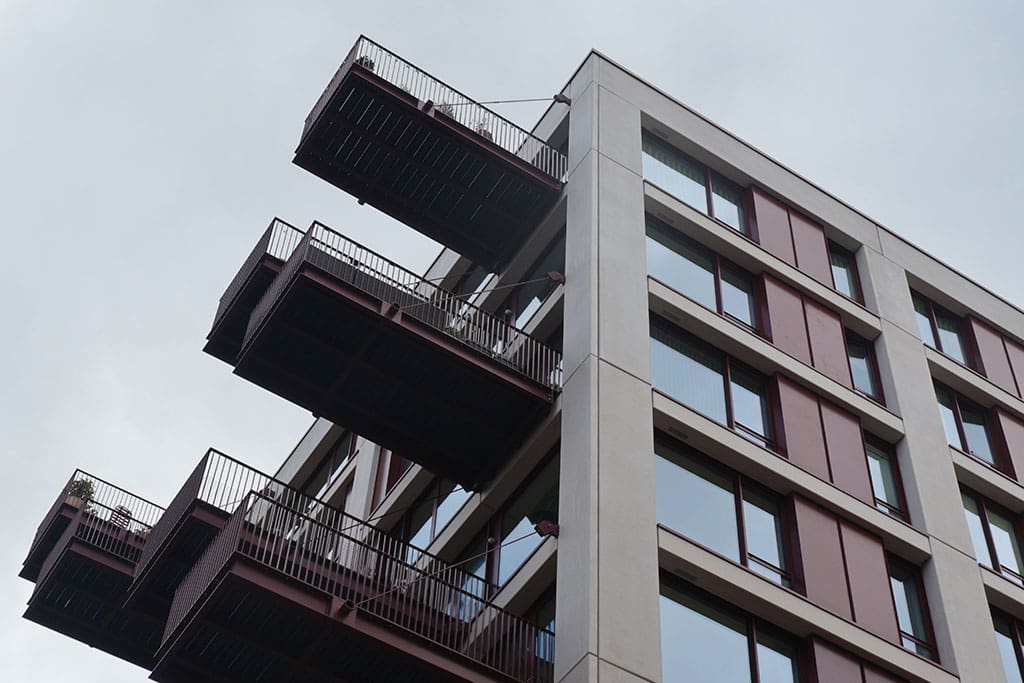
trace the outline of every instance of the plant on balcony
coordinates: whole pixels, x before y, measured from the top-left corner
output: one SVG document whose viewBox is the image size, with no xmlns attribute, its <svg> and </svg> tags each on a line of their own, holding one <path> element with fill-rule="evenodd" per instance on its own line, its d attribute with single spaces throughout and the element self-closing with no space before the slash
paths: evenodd
<svg viewBox="0 0 1024 683">
<path fill-rule="evenodd" d="M 355 64 L 364 68 L 372 72 L 375 68 L 375 64 L 373 60 L 366 56 L 360 56 L 355 62 Z"/>
<path fill-rule="evenodd" d="M 65 502 L 73 507 L 81 509 L 83 508 L 88 509 L 88 502 L 94 498 L 95 492 L 95 486 L 92 480 L 86 479 L 75 479 L 68 487 Z"/>
<path fill-rule="evenodd" d="M 478 121 L 475 127 L 476 132 L 482 137 L 490 141 L 493 141 L 493 135 L 490 129 L 490 120 L 487 118 L 483 118 Z"/>
<path fill-rule="evenodd" d="M 453 119 L 455 118 L 455 110 L 453 104 L 449 103 L 439 103 L 436 108 L 439 113 Z"/>
</svg>

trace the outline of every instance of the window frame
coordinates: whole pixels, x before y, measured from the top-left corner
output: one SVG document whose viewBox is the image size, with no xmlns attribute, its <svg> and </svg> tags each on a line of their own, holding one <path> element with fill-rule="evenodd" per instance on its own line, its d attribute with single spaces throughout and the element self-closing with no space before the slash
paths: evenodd
<svg viewBox="0 0 1024 683">
<path fill-rule="evenodd" d="M 969 329 L 965 322 L 965 317 L 957 315 L 948 309 L 936 303 L 916 290 L 911 289 L 912 302 L 918 300 L 927 304 L 929 322 L 935 345 L 930 344 L 925 340 L 921 340 L 925 345 L 937 351 L 962 366 L 977 372 L 977 366 L 974 341 Z M 963 353 L 964 361 L 960 360 L 946 351 L 943 347 L 942 339 L 939 331 L 938 318 L 940 314 L 957 322 L 957 333 Z M 915 314 L 919 313 L 914 306 Z"/>
<path fill-rule="evenodd" d="M 643 174 L 643 158 L 641 165 L 641 173 L 645 181 L 665 192 L 674 198 L 732 231 L 740 234 L 750 239 L 750 223 L 748 213 L 744 198 L 749 188 L 733 180 L 721 172 L 712 169 L 706 164 L 683 151 L 671 142 L 648 128 L 643 128 L 641 146 L 642 157 L 648 153 L 643 147 L 643 140 L 644 136 L 650 136 L 660 143 L 669 147 L 678 154 L 702 169 L 703 173 L 703 182 L 707 209 L 702 209 L 691 204 L 681 197 L 654 182 Z M 737 206 L 740 226 L 736 227 L 715 215 L 713 186 L 715 175 L 721 178 L 727 183 L 735 186 L 741 191 L 741 200 Z"/>
<path fill-rule="evenodd" d="M 1024 625 L 1018 619 L 1007 613 L 993 609 L 992 614 L 994 630 L 994 636 L 998 631 L 997 621 L 1002 621 L 1007 624 L 1010 631 L 1010 637 L 1013 646 L 1018 668 L 1018 677 L 1024 680 L 1024 637 L 1021 632 Z M 1000 657 L 1001 665 L 1003 664 L 1001 655 Z"/>
<path fill-rule="evenodd" d="M 520 325 L 518 319 L 522 312 L 520 298 L 523 286 L 527 282 L 520 282 L 509 285 L 511 291 L 502 303 L 502 315 L 506 316 L 506 322 L 511 326 L 517 329 L 524 329 L 530 323 L 559 286 L 560 282 L 554 279 L 550 279 L 545 288 L 545 292 L 536 310 L 525 320 Z M 565 262 L 565 252 L 567 236 L 566 226 L 564 224 L 555 234 L 554 238 L 544 247 L 536 258 L 523 272 L 522 277 L 529 278 L 533 270 L 547 258 L 560 244 L 562 253 L 561 266 L 561 271 L 545 271 L 544 276 L 549 272 L 556 272 L 564 278 Z M 539 279 L 539 275 L 534 274 L 534 279 Z"/>
<path fill-rule="evenodd" d="M 973 500 L 978 510 L 978 515 L 981 521 L 983 534 L 992 566 L 987 565 L 978 560 L 980 565 L 998 574 L 1019 585 L 1024 587 L 1024 573 L 1019 573 L 1005 566 L 1000 559 L 999 554 L 991 528 L 989 513 L 990 508 L 995 512 L 1011 522 L 1014 536 L 1019 551 L 1024 552 L 1024 536 L 1019 516 L 1012 513 L 969 488 L 961 485 L 960 490 L 962 495 L 969 497 Z"/>
<path fill-rule="evenodd" d="M 688 458 L 706 468 L 718 473 L 731 481 L 738 544 L 737 553 L 740 559 L 738 563 L 692 538 L 682 530 L 657 522 L 665 529 L 700 546 L 721 557 L 767 579 L 757 570 L 751 567 L 751 561 L 781 578 L 777 585 L 796 590 L 796 575 L 794 571 L 794 557 L 793 540 L 796 536 L 794 520 L 789 499 L 683 443 L 659 431 L 655 436 L 654 458 L 663 458 L 675 466 L 681 467 L 659 452 L 659 447 L 668 450 L 677 457 Z M 772 501 L 778 508 L 777 521 L 781 528 L 780 539 L 780 553 L 784 566 L 778 567 L 750 552 L 748 548 L 746 517 L 744 506 L 747 500 L 744 494 L 748 491 Z"/>
<path fill-rule="evenodd" d="M 910 517 L 907 505 L 903 482 L 896 453 L 892 445 L 868 433 L 864 433 L 865 459 L 868 467 L 869 479 L 872 485 L 872 492 L 875 503 L 875 507 L 895 518 L 910 525 Z M 894 508 L 890 503 L 875 496 L 874 492 L 875 488 L 873 479 L 871 475 L 870 458 L 868 451 L 869 445 L 880 451 L 885 455 L 889 462 L 895 484 L 899 508 Z"/>
<path fill-rule="evenodd" d="M 388 449 L 381 448 L 378 455 L 371 505 L 371 509 L 376 510 L 384 501 L 391 492 L 411 469 L 413 465 L 412 461 L 408 460 Z"/>
<path fill-rule="evenodd" d="M 946 384 L 933 380 L 936 392 L 936 402 L 941 412 L 941 404 L 938 397 L 939 390 L 946 390 L 952 398 L 953 406 L 953 415 L 957 430 L 960 444 L 948 444 L 977 461 L 1008 476 L 1014 478 L 1003 443 L 1001 430 L 998 425 L 993 422 L 992 409 L 985 407 L 964 396 Z M 990 462 L 971 450 L 963 420 L 961 404 L 964 400 L 978 408 L 985 417 L 984 424 L 987 440 L 993 456 L 994 461 Z"/>
<path fill-rule="evenodd" d="M 429 517 L 430 530 L 427 542 L 420 546 L 419 550 L 426 550 L 437 538 L 440 534 L 453 520 L 472 495 L 472 493 L 453 480 L 447 480 L 455 485 L 443 498 L 440 493 L 442 484 L 446 481 L 444 477 L 434 477 L 412 505 L 405 510 L 393 528 L 392 534 L 396 533 L 404 543 L 411 544 L 413 538 L 418 529 L 413 529 L 411 524 L 413 513 L 419 510 L 421 506 L 429 501 L 431 503 Z M 469 495 L 450 518 L 442 525 L 438 527 L 438 510 L 448 495 L 455 493 L 456 489 L 460 489 Z"/>
<path fill-rule="evenodd" d="M 358 449 L 358 435 L 346 428 L 332 443 L 330 447 L 325 451 L 324 455 L 306 478 L 299 490 L 305 495 L 313 499 L 320 500 L 337 480 L 340 474 L 351 461 Z M 317 493 L 306 490 L 325 469 L 327 470 L 327 477 Z M 339 450 L 345 440 L 349 440 L 344 455 L 339 455 Z"/>
<path fill-rule="evenodd" d="M 940 662 L 936 643 L 936 639 L 930 614 L 930 610 L 919 567 L 890 554 L 886 556 L 887 570 L 889 576 L 890 592 L 900 638 L 900 645 L 904 649 L 936 663 Z M 904 630 L 904 624 L 900 623 L 893 584 L 895 580 L 905 585 L 907 581 L 912 581 L 921 611 L 921 620 L 924 626 L 926 641 Z M 926 655 L 908 647 L 902 640 L 910 640 L 915 646 L 924 647 L 930 654 Z"/>
<path fill-rule="evenodd" d="M 882 384 L 877 354 L 875 346 L 875 341 L 867 339 L 849 329 L 844 327 L 844 336 L 852 386 L 855 391 L 874 402 L 884 406 L 886 401 Z M 866 359 L 871 379 L 877 391 L 877 396 L 867 392 L 856 386 L 856 378 L 853 369 L 853 361 L 851 353 L 851 339 L 854 344 L 859 345 L 866 349 Z"/>
<path fill-rule="evenodd" d="M 859 275 L 859 270 L 857 266 L 855 253 L 838 244 L 832 240 L 827 240 L 826 247 L 829 258 L 830 272 L 832 279 L 832 289 L 844 297 L 862 305 L 864 301 L 863 292 Z M 832 257 L 833 253 L 844 256 L 850 264 L 849 272 L 851 273 L 852 296 L 844 293 L 836 286 L 835 276 L 832 270 L 834 266 L 832 262 Z"/>
</svg>

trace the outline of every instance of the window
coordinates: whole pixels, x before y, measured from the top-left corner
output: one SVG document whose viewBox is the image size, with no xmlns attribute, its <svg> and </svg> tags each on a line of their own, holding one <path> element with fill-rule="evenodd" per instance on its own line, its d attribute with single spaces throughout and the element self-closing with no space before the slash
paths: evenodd
<svg viewBox="0 0 1024 683">
<path fill-rule="evenodd" d="M 993 613 L 993 620 L 997 645 L 1006 677 L 1007 683 L 1024 683 L 1024 648 L 1022 648 L 1021 624 L 1010 617 L 999 613 Z"/>
<path fill-rule="evenodd" d="M 467 568 L 478 576 L 484 578 L 493 591 L 504 585 L 541 544 L 544 539 L 534 529 L 535 525 L 545 520 L 557 523 L 558 512 L 559 459 L 557 445 L 529 478 L 522 487 L 487 524 L 483 532 L 462 554 L 462 559 L 475 558 Z M 497 539 L 497 544 L 488 551 L 488 538 Z"/>
<path fill-rule="evenodd" d="M 655 388 L 710 418 L 729 427 L 755 443 L 773 449 L 766 381 L 762 375 L 723 354 L 717 349 L 657 317 L 651 316 L 651 350 L 652 380 Z"/>
<path fill-rule="evenodd" d="M 684 447 L 671 444 L 666 439 L 658 438 L 655 443 L 656 463 L 656 506 L 658 523 L 691 539 L 713 551 L 756 572 L 777 583 L 788 586 L 792 583 L 786 558 L 781 509 L 775 496 L 751 482 Z"/>
<path fill-rule="evenodd" d="M 895 457 L 889 446 L 865 434 L 865 446 L 868 465 L 875 503 L 877 508 L 903 521 L 907 521 L 906 508 L 898 469 Z"/>
<path fill-rule="evenodd" d="M 919 330 L 922 340 L 928 345 L 964 365 L 973 366 L 968 362 L 960 318 L 943 308 L 934 304 L 929 300 L 916 292 L 912 291 L 912 298 Z"/>
<path fill-rule="evenodd" d="M 381 449 L 378 459 L 375 485 L 373 494 L 372 507 L 376 508 L 397 484 L 405 473 L 411 468 L 412 463 L 391 451 Z"/>
<path fill-rule="evenodd" d="M 769 625 L 686 585 L 672 580 L 663 580 L 661 587 L 660 610 L 663 679 L 668 683 L 694 680 L 694 673 L 698 671 L 701 683 L 796 683 L 801 680 L 797 649 L 789 636 Z"/>
<path fill-rule="evenodd" d="M 321 499 L 334 482 L 337 476 L 349 461 L 355 451 L 356 437 L 352 432 L 346 431 L 334 442 L 301 489 L 304 494 L 315 499 Z"/>
<path fill-rule="evenodd" d="M 858 391 L 881 403 L 883 397 L 878 366 L 873 343 L 848 330 L 846 330 L 846 340 L 850 367 L 854 388 Z"/>
<path fill-rule="evenodd" d="M 1011 580 L 1024 586 L 1024 562 L 1021 555 L 1017 525 L 1012 515 L 974 493 L 966 490 L 962 490 L 962 500 L 977 560 L 981 564 L 1002 574 Z"/>
<path fill-rule="evenodd" d="M 546 276 L 552 272 L 562 274 L 565 269 L 565 232 L 564 227 L 555 240 L 520 279 L 522 284 L 518 285 L 506 301 L 506 307 L 514 313 L 514 327 L 521 328 L 526 325 L 552 292 L 556 289 L 558 282 Z"/>
<path fill-rule="evenodd" d="M 655 218 L 647 216 L 647 250 L 648 272 L 656 278 L 707 308 L 756 330 L 758 329 L 757 308 L 753 276 Z"/>
<path fill-rule="evenodd" d="M 930 659 L 935 659 L 931 626 L 923 588 L 917 568 L 896 558 L 890 557 L 889 561 L 891 586 L 902 643 L 905 648 Z"/>
<path fill-rule="evenodd" d="M 411 546 L 406 561 L 413 562 L 418 557 L 419 551 L 428 547 L 472 495 L 453 481 L 445 479 L 436 479 L 425 491 L 418 502 L 403 517 L 398 526 L 399 534 L 403 540 Z"/>
<path fill-rule="evenodd" d="M 830 241 L 828 245 L 828 249 L 834 288 L 846 297 L 859 302 L 863 301 L 855 257 L 851 252 Z"/>
<path fill-rule="evenodd" d="M 652 134 L 644 131 L 642 136 L 643 174 L 645 179 L 698 210 L 711 216 L 742 233 L 746 234 L 746 223 L 743 208 L 744 188 L 714 171 Z"/>
<path fill-rule="evenodd" d="M 953 391 L 943 385 L 936 383 L 935 388 L 941 417 L 949 444 L 995 467 L 999 467 L 988 423 L 987 413 L 985 409 Z"/>
</svg>

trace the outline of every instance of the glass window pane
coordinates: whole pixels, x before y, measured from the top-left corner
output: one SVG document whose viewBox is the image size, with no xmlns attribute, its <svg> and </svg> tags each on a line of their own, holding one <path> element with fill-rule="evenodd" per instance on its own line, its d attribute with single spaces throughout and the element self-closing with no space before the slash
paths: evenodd
<svg viewBox="0 0 1024 683">
<path fill-rule="evenodd" d="M 995 457 L 989 437 L 986 421 L 986 413 L 981 407 L 961 398 L 958 400 L 966 442 L 966 451 L 991 464 L 995 465 Z"/>
<path fill-rule="evenodd" d="M 960 334 L 960 320 L 945 311 L 936 310 L 936 326 L 938 330 L 941 351 L 961 363 L 966 365 L 966 356 Z"/>
<path fill-rule="evenodd" d="M 746 232 L 743 219 L 742 204 L 743 190 L 740 186 L 716 173 L 712 173 L 712 196 L 714 217 L 724 222 L 740 232 Z"/>
<path fill-rule="evenodd" d="M 752 435 L 743 430 L 738 430 L 741 434 L 758 443 L 767 446 L 771 436 L 770 432 L 767 400 L 764 379 L 758 375 L 734 366 L 730 371 L 731 383 L 731 393 L 734 420 L 737 424 L 756 434 Z M 759 435 L 764 438 L 759 438 L 755 435 Z"/>
<path fill-rule="evenodd" d="M 415 562 L 420 555 L 420 550 L 426 549 L 432 539 L 432 530 L 434 498 L 434 488 L 429 488 L 428 497 L 409 512 L 409 516 L 406 526 L 409 546 L 406 558 L 407 562 Z"/>
<path fill-rule="evenodd" d="M 723 312 L 739 320 L 752 327 L 757 328 L 753 281 L 749 274 L 734 267 L 723 264 L 721 271 L 721 283 Z"/>
<path fill-rule="evenodd" d="M 438 501 L 434 534 L 435 538 L 440 533 L 462 507 L 472 494 L 451 480 L 443 480 L 440 485 L 440 497 Z"/>
<path fill-rule="evenodd" d="M 1022 561 L 1019 544 L 1012 521 L 999 513 L 989 509 L 988 516 L 990 531 L 1000 566 L 1018 575 L 1024 574 L 1024 565 Z"/>
<path fill-rule="evenodd" d="M 832 273 L 835 289 L 846 296 L 853 299 L 857 298 L 854 271 L 854 264 L 852 259 L 848 253 L 833 248 L 829 248 L 829 255 Z"/>
<path fill-rule="evenodd" d="M 721 354 L 713 348 L 688 336 L 656 318 L 651 319 L 651 350 L 652 380 L 655 387 L 706 416 L 723 424 L 727 422 L 724 386 L 724 364 Z"/>
<path fill-rule="evenodd" d="M 995 631 L 996 639 L 1006 677 L 1008 683 L 1024 683 L 1024 677 L 1021 672 L 1017 657 L 1016 649 L 1014 645 L 1012 631 L 1013 627 L 1008 618 L 994 616 Z"/>
<path fill-rule="evenodd" d="M 901 509 L 900 502 L 899 489 L 895 474 L 894 467 L 889 453 L 869 442 L 865 445 L 873 491 L 875 498 L 884 502 L 896 509 Z"/>
<path fill-rule="evenodd" d="M 847 345 L 854 387 L 865 394 L 877 398 L 879 394 L 876 378 L 875 358 L 871 343 L 850 334 L 847 339 Z"/>
<path fill-rule="evenodd" d="M 944 387 L 936 386 L 936 394 L 941 418 L 948 443 L 958 448 L 963 448 L 960 438 L 955 415 L 954 400 L 952 392 L 948 389 Z"/>
<path fill-rule="evenodd" d="M 700 672 L 701 683 L 735 683 L 751 681 L 747 635 L 744 621 L 691 596 L 664 586 L 660 602 L 663 680 L 670 683 L 694 680 L 694 672 Z"/>
<path fill-rule="evenodd" d="M 800 680 L 797 665 L 797 656 L 794 647 L 783 639 L 771 633 L 765 625 L 758 623 L 757 629 L 758 633 L 757 644 L 758 683 L 796 683 Z"/>
<path fill-rule="evenodd" d="M 966 493 L 962 493 L 962 500 L 976 558 L 980 564 L 992 568 L 992 562 L 979 510 L 975 499 Z"/>
<path fill-rule="evenodd" d="M 515 322 L 515 326 L 520 328 L 527 324 L 551 293 L 556 289 L 557 285 L 554 281 L 546 277 L 549 272 L 565 273 L 565 235 L 564 230 L 531 267 L 517 281 L 525 283 L 516 290 L 516 304 L 517 316 Z"/>
<path fill-rule="evenodd" d="M 656 506 L 658 522 L 734 561 L 739 562 L 739 545 L 736 515 L 736 503 L 733 478 L 724 474 L 692 458 L 676 452 L 660 443 L 656 449 Z"/>
<path fill-rule="evenodd" d="M 649 274 L 709 309 L 717 310 L 715 287 L 715 272 L 714 256 L 699 245 L 655 221 L 648 219 L 647 228 L 647 257 Z"/>
<path fill-rule="evenodd" d="M 515 572 L 544 539 L 534 532 L 534 526 L 542 520 L 558 521 L 558 494 L 559 458 L 553 457 L 534 475 L 532 480 L 506 510 L 501 521 L 501 544 L 526 536 L 524 539 L 500 548 L 498 552 L 498 586 L 503 585 Z"/>
<path fill-rule="evenodd" d="M 912 297 L 918 326 L 922 341 L 933 348 L 937 348 L 936 342 L 931 325 L 931 320 L 930 303 L 925 299 L 916 293 L 912 293 Z"/>
<path fill-rule="evenodd" d="M 776 502 L 754 491 L 744 490 L 743 509 L 747 548 L 748 553 L 783 571 L 786 569 L 783 545 L 783 536 L 781 518 Z M 781 577 L 768 574 L 769 578 L 780 582 Z M 751 568 L 755 568 L 755 564 L 751 563 Z"/>
<path fill-rule="evenodd" d="M 899 626 L 901 631 L 925 642 L 927 638 L 923 609 L 919 595 L 916 577 L 905 573 L 895 574 L 891 578 L 892 591 L 895 603 Z"/>
<path fill-rule="evenodd" d="M 643 172 L 644 178 L 702 212 L 708 213 L 705 169 L 703 165 L 677 150 L 667 143 L 650 134 L 644 133 L 642 138 L 643 158 Z"/>
</svg>

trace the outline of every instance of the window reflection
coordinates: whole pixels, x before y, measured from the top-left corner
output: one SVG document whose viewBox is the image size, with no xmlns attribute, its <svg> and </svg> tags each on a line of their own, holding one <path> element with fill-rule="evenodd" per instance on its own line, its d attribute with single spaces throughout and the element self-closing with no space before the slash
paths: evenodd
<svg viewBox="0 0 1024 683">
<path fill-rule="evenodd" d="M 871 440 L 866 440 L 865 446 L 874 498 L 878 508 L 906 522 L 905 510 L 903 502 L 901 489 L 897 475 L 894 457 L 887 448 Z"/>
<path fill-rule="evenodd" d="M 712 173 L 712 189 L 713 213 L 714 217 L 726 223 L 736 230 L 741 232 L 745 231 L 742 211 L 742 200 L 743 190 L 739 185 L 728 180 L 716 173 Z"/>
<path fill-rule="evenodd" d="M 642 138 L 643 168 L 644 178 L 702 212 L 708 213 L 706 185 L 706 172 L 704 166 L 658 138 L 644 131 Z"/>
</svg>

